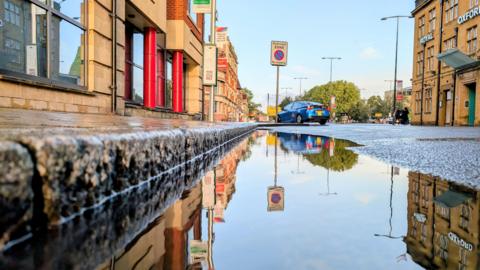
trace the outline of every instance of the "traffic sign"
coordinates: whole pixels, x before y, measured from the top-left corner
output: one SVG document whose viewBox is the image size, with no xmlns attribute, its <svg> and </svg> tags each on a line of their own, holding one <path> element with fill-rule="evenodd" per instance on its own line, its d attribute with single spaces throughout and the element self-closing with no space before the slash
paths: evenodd
<svg viewBox="0 0 480 270">
<path fill-rule="evenodd" d="M 272 41 L 271 44 L 271 65 L 276 66 L 285 66 L 287 65 L 288 51 L 288 42 L 282 41 Z"/>
<path fill-rule="evenodd" d="M 212 13 L 212 5 L 211 0 L 193 0 L 193 12 L 198 14 L 207 13 Z"/>
<path fill-rule="evenodd" d="M 268 210 L 269 212 L 276 211 L 283 211 L 284 209 L 285 192 L 283 187 L 279 187 L 275 186 L 273 187 L 269 187 L 267 197 L 268 195 Z"/>
</svg>

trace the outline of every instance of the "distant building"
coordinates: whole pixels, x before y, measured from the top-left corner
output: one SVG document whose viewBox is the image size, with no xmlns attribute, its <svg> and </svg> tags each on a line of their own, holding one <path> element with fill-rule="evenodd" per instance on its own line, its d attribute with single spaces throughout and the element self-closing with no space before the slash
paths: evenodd
<svg viewBox="0 0 480 270">
<path fill-rule="evenodd" d="M 404 107 L 411 108 L 411 103 L 412 91 L 412 87 L 407 87 L 396 91 L 398 92 L 397 93 L 397 103 L 402 103 Z M 393 90 L 389 90 L 384 92 L 384 99 L 387 100 L 393 100 Z"/>
<path fill-rule="evenodd" d="M 419 173 L 409 172 L 408 206 L 407 214 L 408 222 L 407 236 L 403 239 L 407 245 L 407 251 L 415 262 L 427 269 L 478 269 L 479 265 L 478 249 L 480 242 L 479 234 L 480 230 L 480 193 L 476 190 L 464 187 L 439 178 Z"/>
<path fill-rule="evenodd" d="M 238 59 L 233 45 L 228 35 L 228 29 L 225 27 L 217 27 L 217 34 L 218 60 L 218 78 L 216 92 L 215 94 L 214 117 L 216 121 L 237 121 L 246 120 L 248 113 L 245 109 L 246 95 L 241 89 L 238 77 Z M 206 94 L 205 107 L 207 116 L 209 111 L 210 95 L 210 88 L 207 88 Z"/>
<path fill-rule="evenodd" d="M 478 33 L 478 26 L 480 22 L 479 2 L 475 0 L 446 0 L 442 1 L 430 0 L 416 0 L 412 14 L 415 18 L 414 51 L 413 59 L 414 63 L 412 77 L 413 91 L 412 110 L 412 124 L 435 125 L 480 125 L 480 96 L 477 92 L 480 84 L 480 55 Z"/>
</svg>

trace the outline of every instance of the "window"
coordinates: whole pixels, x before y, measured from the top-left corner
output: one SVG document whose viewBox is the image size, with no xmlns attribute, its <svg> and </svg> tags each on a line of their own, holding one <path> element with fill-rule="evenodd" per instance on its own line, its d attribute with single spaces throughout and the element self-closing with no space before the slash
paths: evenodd
<svg viewBox="0 0 480 270">
<path fill-rule="evenodd" d="M 457 47 L 457 41 L 456 37 L 451 37 L 453 38 L 450 38 L 444 41 L 444 49 L 445 51 L 449 49 L 452 49 Z"/>
<path fill-rule="evenodd" d="M 468 1 L 470 2 L 469 8 L 473 8 L 479 5 L 479 0 L 472 0 Z"/>
<path fill-rule="evenodd" d="M 477 26 L 470 28 L 467 31 L 467 52 L 468 54 L 472 54 L 476 52 L 477 50 Z"/>
<path fill-rule="evenodd" d="M 188 2 L 188 7 L 187 11 L 189 16 L 194 23 L 197 24 L 197 15 L 198 14 L 194 13 L 193 9 L 194 3 L 193 5 L 194 0 L 187 0 Z"/>
<path fill-rule="evenodd" d="M 18 26 L 20 26 L 20 6 L 17 4 L 9 0 L 5 0 L 4 3 L 4 16 L 5 22 Z"/>
<path fill-rule="evenodd" d="M 419 19 L 418 28 L 419 33 L 419 37 L 421 37 L 425 35 L 425 16 L 421 16 Z"/>
<path fill-rule="evenodd" d="M 468 266 L 468 259 L 469 251 L 463 248 L 459 248 L 459 270 L 464 270 L 469 269 Z"/>
<path fill-rule="evenodd" d="M 432 90 L 433 89 L 429 88 L 425 90 L 425 113 L 431 113 L 432 111 Z"/>
<path fill-rule="evenodd" d="M 436 232 L 436 237 L 435 237 L 437 241 L 436 246 L 437 251 L 436 254 L 438 256 L 443 260 L 446 261 L 448 258 L 448 246 L 449 240 L 447 236 L 442 234 L 437 234 Z"/>
<path fill-rule="evenodd" d="M 173 84 L 173 67 L 172 63 L 173 63 L 172 55 L 169 53 L 167 53 L 166 73 L 166 80 L 165 99 L 165 107 L 168 108 L 172 108 L 172 104 Z"/>
<path fill-rule="evenodd" d="M 424 61 L 423 56 L 423 51 L 422 51 L 418 53 L 417 54 L 417 76 L 419 76 L 423 74 L 423 68 L 424 70 L 423 61 Z"/>
<path fill-rule="evenodd" d="M 436 11 L 437 10 L 433 9 L 429 12 L 429 32 L 432 33 L 435 31 L 436 25 Z"/>
<path fill-rule="evenodd" d="M 126 98 L 138 103 L 143 103 L 143 91 L 144 85 L 143 74 L 144 40 L 144 34 L 134 26 L 130 23 L 126 23 L 125 27 L 126 43 L 125 49 L 126 75 L 125 81 L 126 85 Z"/>
<path fill-rule="evenodd" d="M 458 17 L 458 0 L 447 0 L 445 3 L 446 6 L 445 9 L 446 22 L 448 22 L 452 21 Z"/>
<path fill-rule="evenodd" d="M 431 71 L 434 70 L 435 58 L 434 47 L 432 46 L 427 49 L 427 70 Z"/>
<path fill-rule="evenodd" d="M 84 62 L 85 52 L 85 28 L 83 24 L 84 19 L 82 10 L 84 0 L 69 0 L 65 1 L 43 0 L 32 2 L 28 0 L 0 0 L 0 6 L 3 10 L 3 14 L 0 13 L 0 17 L 4 18 L 4 24 L 0 29 L 0 66 L 0 70 L 4 72 L 13 72 L 46 78 L 70 84 L 85 85 L 85 66 Z"/>
<path fill-rule="evenodd" d="M 461 209 L 460 220 L 460 227 L 465 230 L 468 231 L 470 218 L 470 209 L 468 205 L 469 204 L 463 204 Z"/>
<path fill-rule="evenodd" d="M 421 93 L 422 92 L 419 91 L 415 92 L 415 113 L 420 114 L 421 112 L 421 101 L 422 103 L 421 97 Z"/>
</svg>

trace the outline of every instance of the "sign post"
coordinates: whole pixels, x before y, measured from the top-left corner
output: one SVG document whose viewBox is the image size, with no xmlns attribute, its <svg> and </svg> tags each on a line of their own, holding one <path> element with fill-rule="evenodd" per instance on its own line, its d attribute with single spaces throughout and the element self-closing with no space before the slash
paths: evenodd
<svg viewBox="0 0 480 270">
<path fill-rule="evenodd" d="M 271 65 L 277 67 L 276 86 L 276 91 L 275 116 L 277 124 L 278 122 L 278 114 L 279 94 L 279 84 L 280 70 L 280 66 L 285 66 L 287 65 L 288 47 L 288 43 L 284 41 L 272 41 L 271 44 Z"/>
<path fill-rule="evenodd" d="M 212 0 L 193 0 L 193 12 L 196 13 L 212 13 Z"/>
</svg>

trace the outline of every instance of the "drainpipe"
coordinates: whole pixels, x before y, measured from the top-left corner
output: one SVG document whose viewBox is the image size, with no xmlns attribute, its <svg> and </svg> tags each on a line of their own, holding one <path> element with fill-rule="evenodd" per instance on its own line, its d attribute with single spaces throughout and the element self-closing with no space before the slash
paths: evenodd
<svg viewBox="0 0 480 270">
<path fill-rule="evenodd" d="M 457 71 L 458 70 L 454 69 L 453 77 L 453 92 L 452 113 L 452 117 L 451 126 L 454 126 L 455 117 L 455 113 L 456 95 L 456 87 L 457 75 Z M 457 48 L 458 46 L 458 28 L 459 27 L 455 28 L 455 37 Z"/>
<path fill-rule="evenodd" d="M 422 73 L 421 92 L 421 107 L 420 105 L 421 110 L 420 121 L 420 125 L 423 125 L 423 108 L 424 98 L 425 72 L 425 65 L 426 47 L 426 43 L 424 43 L 423 46 L 423 54 L 422 59 L 423 57 L 422 68 Z"/>
<path fill-rule="evenodd" d="M 440 96 L 441 88 L 440 90 L 441 76 L 442 64 L 440 63 L 442 62 L 437 59 L 438 62 L 437 67 L 437 94 L 436 115 L 436 126 L 440 125 L 439 124 L 439 120 L 440 102 Z M 439 55 L 442 51 L 443 39 L 443 20 L 444 16 L 443 15 L 444 7 L 443 0 L 440 0 L 440 24 L 439 51 Z M 446 106 L 446 104 L 443 105 Z"/>
<path fill-rule="evenodd" d="M 116 56 L 117 52 L 116 45 L 117 47 L 117 24 L 116 26 L 117 20 L 117 0 L 112 0 L 112 11 L 111 15 L 112 19 L 112 70 L 112 83 L 111 87 L 112 91 L 112 99 L 111 103 L 112 107 L 112 113 L 116 115 L 117 107 L 117 78 L 116 74 L 117 66 Z"/>
</svg>

